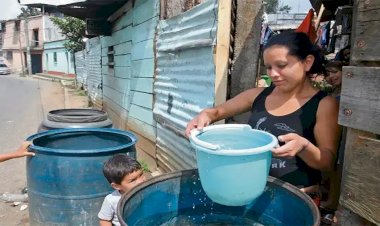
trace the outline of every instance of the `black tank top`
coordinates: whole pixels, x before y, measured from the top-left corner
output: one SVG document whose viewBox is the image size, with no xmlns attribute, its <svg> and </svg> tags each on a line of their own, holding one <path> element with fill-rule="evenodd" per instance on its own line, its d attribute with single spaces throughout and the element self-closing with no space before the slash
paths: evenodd
<svg viewBox="0 0 380 226">
<path fill-rule="evenodd" d="M 327 94 L 321 91 L 316 94 L 300 108 L 294 112 L 283 116 L 275 116 L 268 113 L 265 107 L 265 101 L 267 96 L 273 91 L 274 87 L 268 87 L 259 94 L 252 105 L 252 113 L 248 122 L 252 128 L 267 131 L 277 137 L 289 133 L 295 133 L 309 140 L 311 143 L 315 144 L 314 129 L 316 121 L 316 115 L 319 103 Z M 299 187 L 306 187 L 318 184 L 321 179 L 321 172 L 310 167 L 299 157 L 297 156 L 291 158 L 273 157 L 270 171 L 270 175 L 290 183 Z"/>
</svg>

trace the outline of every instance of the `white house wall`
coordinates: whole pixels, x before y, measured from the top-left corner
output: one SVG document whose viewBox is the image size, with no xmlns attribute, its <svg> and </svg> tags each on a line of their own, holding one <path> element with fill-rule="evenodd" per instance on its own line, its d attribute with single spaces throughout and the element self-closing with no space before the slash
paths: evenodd
<svg viewBox="0 0 380 226">
<path fill-rule="evenodd" d="M 47 72 L 51 74 L 74 74 L 74 60 L 73 60 L 71 55 L 63 46 L 63 45 L 66 40 L 61 40 L 59 41 L 49 42 L 45 42 L 44 45 L 44 54 L 43 71 Z M 54 59 L 54 54 L 56 54 L 57 58 L 56 62 Z"/>
</svg>

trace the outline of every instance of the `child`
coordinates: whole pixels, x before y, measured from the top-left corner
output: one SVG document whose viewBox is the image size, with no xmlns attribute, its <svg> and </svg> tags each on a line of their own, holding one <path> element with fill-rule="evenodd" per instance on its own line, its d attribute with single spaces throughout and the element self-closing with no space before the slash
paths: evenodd
<svg viewBox="0 0 380 226">
<path fill-rule="evenodd" d="M 26 156 L 33 156 L 36 154 L 28 151 L 28 147 L 31 143 L 26 141 L 22 143 L 22 144 L 16 151 L 2 154 L 0 154 L 0 162 L 6 161 L 11 159 L 18 158 Z"/>
<path fill-rule="evenodd" d="M 118 226 L 120 225 L 119 221 L 117 217 L 117 206 L 122 194 L 128 191 L 145 180 L 142 167 L 136 160 L 124 154 L 115 155 L 105 162 L 103 169 L 103 173 L 108 181 L 115 190 L 115 191 L 105 197 L 100 212 L 98 213 L 98 217 L 100 220 L 100 226 Z"/>
<path fill-rule="evenodd" d="M 334 211 L 338 208 L 340 192 L 340 186 L 342 175 L 344 156 L 347 129 L 343 127 L 342 134 L 340 144 L 337 155 L 337 159 L 335 167 L 332 171 L 326 172 L 323 174 L 324 180 L 323 186 L 328 191 L 327 199 L 321 203 L 321 215 L 322 221 L 326 224 L 331 224 L 337 220 L 334 216 Z M 346 64 L 341 61 L 329 61 L 325 66 L 328 75 L 326 79 L 334 88 L 331 94 L 339 103 L 340 97 L 342 82 L 342 69 Z"/>
<path fill-rule="evenodd" d="M 326 79 L 328 83 L 332 85 L 333 87 L 334 88 L 332 93 L 330 94 L 334 97 L 339 101 L 340 100 L 340 96 L 342 81 L 342 70 L 343 66 L 345 66 L 344 62 L 340 61 L 329 61 L 325 66 L 326 70 L 328 75 Z"/>
</svg>

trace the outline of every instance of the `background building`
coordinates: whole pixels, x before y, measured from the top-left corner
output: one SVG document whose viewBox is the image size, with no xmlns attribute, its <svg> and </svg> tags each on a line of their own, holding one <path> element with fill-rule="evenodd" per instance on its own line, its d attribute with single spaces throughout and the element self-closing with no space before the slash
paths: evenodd
<svg viewBox="0 0 380 226">
<path fill-rule="evenodd" d="M 63 46 L 64 38 L 60 33 L 59 29 L 49 19 L 56 14 L 47 14 L 43 15 L 32 16 L 27 18 L 27 26 L 25 19 L 13 19 L 2 22 L 0 44 L 3 40 L 2 51 L 2 55 L 7 61 L 13 73 L 20 73 L 24 71 L 28 68 L 27 55 L 27 48 L 29 45 L 31 58 L 31 73 L 33 74 L 45 72 L 50 72 L 57 75 L 69 74 L 73 75 L 74 72 L 72 60 L 70 55 Z M 45 54 L 45 47 L 47 51 Z M 59 17 L 61 14 L 57 14 Z"/>
</svg>

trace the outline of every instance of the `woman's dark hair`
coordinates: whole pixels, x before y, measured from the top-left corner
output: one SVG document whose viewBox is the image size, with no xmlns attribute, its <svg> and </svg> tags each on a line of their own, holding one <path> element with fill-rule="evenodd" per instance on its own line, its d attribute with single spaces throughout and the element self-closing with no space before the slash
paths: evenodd
<svg viewBox="0 0 380 226">
<path fill-rule="evenodd" d="M 104 164 L 103 169 L 103 173 L 109 183 L 113 183 L 120 184 L 125 176 L 130 174 L 138 170 L 142 169 L 142 167 L 139 162 L 125 154 L 117 154 L 108 159 Z"/>
<path fill-rule="evenodd" d="M 289 49 L 289 54 L 296 57 L 301 60 L 305 60 L 308 55 L 313 55 L 315 59 L 311 69 L 307 72 L 308 74 L 323 73 L 323 69 L 324 57 L 320 48 L 316 45 L 312 44 L 308 36 L 304 33 L 291 31 L 292 32 L 284 32 L 279 34 L 272 37 L 264 47 L 264 51 L 269 48 L 276 45 L 283 46 Z"/>
<path fill-rule="evenodd" d="M 351 51 L 350 50 L 351 46 L 349 45 L 345 46 L 343 49 L 339 50 L 339 51 L 336 55 L 334 60 L 339 61 L 344 61 L 346 60 L 344 55 L 344 51 L 347 50 Z"/>
</svg>

